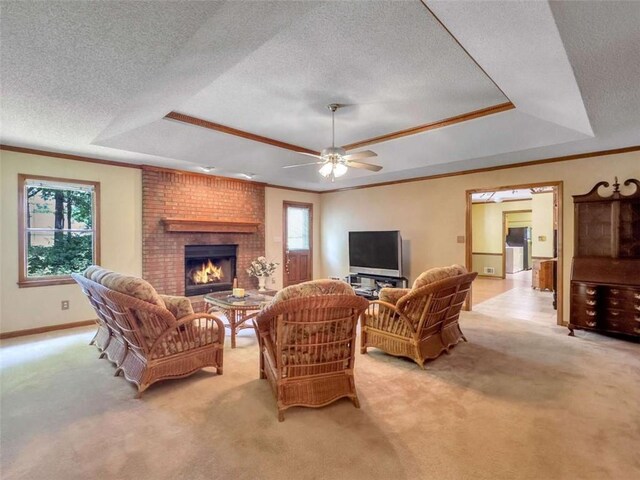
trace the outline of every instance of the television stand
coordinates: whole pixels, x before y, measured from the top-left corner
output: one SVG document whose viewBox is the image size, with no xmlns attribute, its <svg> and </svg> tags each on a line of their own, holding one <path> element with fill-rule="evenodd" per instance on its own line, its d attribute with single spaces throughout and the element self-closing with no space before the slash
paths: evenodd
<svg viewBox="0 0 640 480">
<path fill-rule="evenodd" d="M 378 299 L 380 288 L 408 288 L 408 280 L 404 277 L 395 277 L 358 273 L 351 273 L 346 277 L 346 281 L 353 286 L 356 294 L 370 300 L 374 300 Z"/>
</svg>

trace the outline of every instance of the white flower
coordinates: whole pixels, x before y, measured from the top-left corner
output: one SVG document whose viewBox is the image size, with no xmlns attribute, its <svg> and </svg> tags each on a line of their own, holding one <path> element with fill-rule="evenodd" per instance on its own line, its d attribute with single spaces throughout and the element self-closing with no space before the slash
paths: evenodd
<svg viewBox="0 0 640 480">
<path fill-rule="evenodd" d="M 252 261 L 249 267 L 246 271 L 250 276 L 261 277 L 267 277 L 273 274 L 279 264 L 275 262 L 268 262 L 264 256 L 262 256 Z"/>
</svg>

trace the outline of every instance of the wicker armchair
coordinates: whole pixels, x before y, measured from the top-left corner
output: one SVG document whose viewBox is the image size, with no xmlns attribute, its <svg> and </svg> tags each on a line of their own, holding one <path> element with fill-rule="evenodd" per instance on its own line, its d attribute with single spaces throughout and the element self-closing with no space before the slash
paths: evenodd
<svg viewBox="0 0 640 480">
<path fill-rule="evenodd" d="M 92 341 L 101 351 L 101 358 L 105 356 L 116 365 L 116 377 L 121 373 L 138 387 L 137 398 L 152 384 L 161 380 L 188 376 L 207 366 L 215 367 L 218 374 L 222 374 L 223 365 L 224 327 L 220 319 L 206 313 L 194 313 L 189 300 L 183 297 L 160 296 L 145 280 L 125 276 L 96 267 L 91 267 L 83 275 L 73 274 L 73 278 L 80 285 L 98 315 L 98 330 Z"/>
<path fill-rule="evenodd" d="M 392 355 L 412 358 L 422 369 L 426 359 L 432 359 L 447 351 L 461 340 L 466 340 L 459 327 L 458 320 L 461 309 L 477 273 L 466 273 L 465 267 L 457 266 L 434 269 L 424 273 L 416 281 L 412 289 L 383 289 L 380 294 L 380 300 L 371 302 L 369 307 L 363 318 L 361 337 L 361 353 L 366 353 L 368 347 L 378 348 Z"/>
<path fill-rule="evenodd" d="M 355 295 L 351 287 L 344 282 L 324 280 L 318 280 L 288 287 L 278 293 L 271 304 L 257 315 L 254 321 L 258 334 L 260 349 L 260 377 L 269 381 L 276 396 L 279 422 L 284 420 L 284 411 L 293 406 L 321 407 L 347 396 L 359 408 L 353 373 L 356 330 L 358 319 L 367 307 L 368 301 Z"/>
</svg>

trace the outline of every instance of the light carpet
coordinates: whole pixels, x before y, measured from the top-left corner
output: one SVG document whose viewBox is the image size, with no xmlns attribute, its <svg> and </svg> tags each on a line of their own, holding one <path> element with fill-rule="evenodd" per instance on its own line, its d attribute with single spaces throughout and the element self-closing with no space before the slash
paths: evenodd
<svg viewBox="0 0 640 480">
<path fill-rule="evenodd" d="M 242 332 L 235 350 L 225 347 L 225 375 L 205 370 L 189 378 L 155 384 L 137 401 L 133 387 L 121 377 L 113 377 L 114 365 L 98 358 L 98 350 L 87 345 L 94 330 L 86 328 L 10 340 L 2 342 L 1 411 L 1 476 L 4 480 L 19 479 L 379 479 L 640 479 L 640 345 L 582 332 L 572 339 L 563 328 L 475 312 L 463 314 L 461 325 L 470 343 L 462 343 L 421 370 L 410 361 L 388 356 L 374 349 L 356 358 L 356 382 L 362 407 L 358 411 L 346 398 L 322 409 L 294 408 L 287 411 L 285 423 L 278 423 L 274 399 L 267 381 L 258 379 L 258 350 L 253 331 Z"/>
</svg>

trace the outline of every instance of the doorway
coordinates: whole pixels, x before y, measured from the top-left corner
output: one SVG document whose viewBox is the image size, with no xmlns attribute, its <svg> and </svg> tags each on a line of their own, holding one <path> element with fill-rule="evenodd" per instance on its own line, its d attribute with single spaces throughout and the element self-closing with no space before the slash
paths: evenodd
<svg viewBox="0 0 640 480">
<path fill-rule="evenodd" d="M 284 261 L 283 276 L 283 287 L 308 281 L 313 278 L 312 264 L 313 252 L 313 233 L 312 229 L 313 221 L 313 205 L 308 203 L 291 202 L 285 201 L 283 205 L 283 257 Z"/>
<path fill-rule="evenodd" d="M 563 325 L 562 280 L 562 182 L 548 182 L 469 190 L 466 193 L 467 206 L 466 223 L 466 268 L 479 273 L 467 300 L 466 309 L 486 310 L 498 314 L 508 314 L 517 318 L 538 320 L 545 323 Z"/>
</svg>

